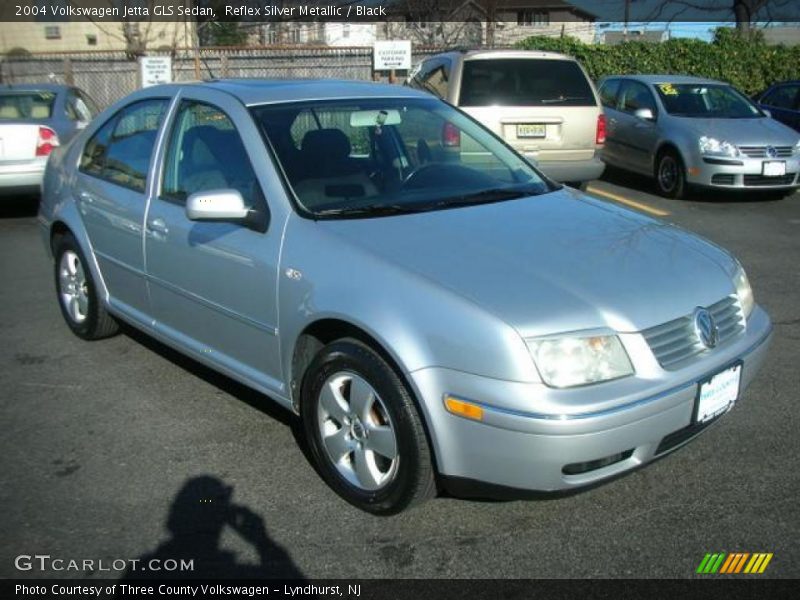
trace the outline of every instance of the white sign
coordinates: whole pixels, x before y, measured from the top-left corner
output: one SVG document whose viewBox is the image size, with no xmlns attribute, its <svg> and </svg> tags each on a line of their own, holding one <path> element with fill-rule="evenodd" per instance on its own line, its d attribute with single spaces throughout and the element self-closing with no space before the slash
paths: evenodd
<svg viewBox="0 0 800 600">
<path fill-rule="evenodd" d="M 376 41 L 374 44 L 374 70 L 407 70 L 411 68 L 411 40 L 394 40 L 392 41 Z"/>
<path fill-rule="evenodd" d="M 145 87 L 172 82 L 172 68 L 171 57 L 167 56 L 146 56 L 140 58 L 141 80 L 143 89 Z"/>
</svg>

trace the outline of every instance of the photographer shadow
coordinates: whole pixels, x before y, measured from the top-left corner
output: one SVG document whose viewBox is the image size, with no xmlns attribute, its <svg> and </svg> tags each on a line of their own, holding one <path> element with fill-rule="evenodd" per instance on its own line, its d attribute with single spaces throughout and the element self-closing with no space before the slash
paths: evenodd
<svg viewBox="0 0 800 600">
<path fill-rule="evenodd" d="M 151 552 L 139 557 L 138 561 L 125 572 L 121 582 L 158 579 L 217 578 L 250 579 L 261 578 L 303 579 L 304 575 L 294 564 L 287 552 L 279 545 L 269 539 L 263 519 L 247 507 L 235 504 L 231 500 L 233 489 L 215 477 L 204 475 L 187 480 L 174 499 L 165 525 L 171 537 Z M 258 557 L 258 564 L 248 564 L 237 561 L 236 553 L 220 549 L 220 540 L 225 527 L 229 527 L 254 548 Z M 192 562 L 194 568 L 181 570 L 180 565 Z"/>
</svg>

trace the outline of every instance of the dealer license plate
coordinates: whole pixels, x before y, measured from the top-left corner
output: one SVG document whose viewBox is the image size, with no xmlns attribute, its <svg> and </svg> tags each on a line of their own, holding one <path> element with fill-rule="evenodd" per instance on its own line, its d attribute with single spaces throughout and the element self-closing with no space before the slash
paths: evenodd
<svg viewBox="0 0 800 600">
<path fill-rule="evenodd" d="M 765 176 L 784 176 L 786 173 L 786 165 L 785 161 L 764 161 L 762 174 Z"/>
<path fill-rule="evenodd" d="M 710 379 L 700 384 L 697 402 L 697 422 L 702 423 L 712 419 L 726 411 L 736 402 L 740 388 L 741 364 L 738 364 L 716 374 Z"/>
<path fill-rule="evenodd" d="M 546 136 L 546 128 L 545 124 L 517 124 L 517 138 L 542 138 Z"/>
</svg>

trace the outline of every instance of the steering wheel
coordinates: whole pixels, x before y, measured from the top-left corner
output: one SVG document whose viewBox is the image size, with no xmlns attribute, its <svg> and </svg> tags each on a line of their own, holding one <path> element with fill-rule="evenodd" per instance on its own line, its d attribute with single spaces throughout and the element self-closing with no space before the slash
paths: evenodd
<svg viewBox="0 0 800 600">
<path fill-rule="evenodd" d="M 406 175 L 401 183 L 401 188 L 414 187 L 415 182 L 419 179 L 421 175 L 436 169 L 441 169 L 442 165 L 438 163 L 424 163 L 414 168 Z"/>
</svg>

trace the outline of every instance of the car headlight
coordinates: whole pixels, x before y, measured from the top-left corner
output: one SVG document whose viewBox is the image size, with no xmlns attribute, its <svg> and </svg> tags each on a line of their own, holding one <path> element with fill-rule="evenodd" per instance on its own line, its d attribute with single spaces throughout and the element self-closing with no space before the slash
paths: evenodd
<svg viewBox="0 0 800 600">
<path fill-rule="evenodd" d="M 577 335 L 571 336 L 534 339 L 525 340 L 541 377 L 546 384 L 553 387 L 564 388 L 600 382 L 615 379 L 633 374 L 633 368 L 629 358 L 617 335 Z"/>
<path fill-rule="evenodd" d="M 703 136 L 698 140 L 699 148 L 701 154 L 717 156 L 734 157 L 738 156 L 739 152 L 736 146 L 726 141 L 721 141 L 711 137 Z"/>
<path fill-rule="evenodd" d="M 747 276 L 743 268 L 739 265 L 734 277 L 734 283 L 739 301 L 745 318 L 749 317 L 755 305 L 753 292 Z"/>
</svg>

